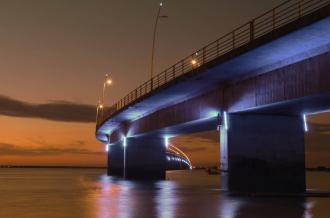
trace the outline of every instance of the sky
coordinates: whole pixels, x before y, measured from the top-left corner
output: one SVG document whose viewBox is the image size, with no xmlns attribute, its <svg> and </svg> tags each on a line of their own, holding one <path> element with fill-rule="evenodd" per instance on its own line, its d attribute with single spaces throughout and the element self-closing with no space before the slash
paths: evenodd
<svg viewBox="0 0 330 218">
<path fill-rule="evenodd" d="M 155 16 L 157 12 L 159 1 L 151 0 L 0 0 L 0 164 L 31 165 L 71 165 L 106 166 L 106 156 L 103 145 L 95 139 L 95 107 L 100 97 L 104 75 L 109 72 L 114 83 L 106 90 L 105 105 L 110 105 L 138 86 L 149 78 L 152 35 Z M 157 34 L 155 62 L 155 73 L 159 72 L 196 50 L 247 21 L 282 2 L 278 0 L 249 0 L 244 1 L 232 0 L 166 0 L 162 12 L 169 17 L 160 21 Z M 216 164 L 219 160 L 218 132 L 215 131 L 184 136 L 172 140 L 189 155 L 195 165 L 203 165 Z M 305 136 L 309 165 L 321 164 L 330 166 L 328 145 L 330 140 L 330 116 L 326 114 L 309 118 L 316 126 L 317 131 Z"/>
</svg>

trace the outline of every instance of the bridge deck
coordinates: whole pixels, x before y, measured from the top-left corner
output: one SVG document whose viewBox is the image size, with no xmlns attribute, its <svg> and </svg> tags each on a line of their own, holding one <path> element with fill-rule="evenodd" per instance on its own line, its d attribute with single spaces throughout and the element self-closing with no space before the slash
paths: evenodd
<svg viewBox="0 0 330 218">
<path fill-rule="evenodd" d="M 116 104 L 106 117 L 98 123 L 97 130 L 98 140 L 105 141 L 104 134 L 105 134 L 117 128 L 119 124 L 125 121 L 132 121 L 140 118 L 160 109 L 186 100 L 220 85 L 230 83 L 259 74 L 265 73 L 270 71 L 313 56 L 324 53 L 330 50 L 330 37 L 324 37 L 330 34 L 330 1 L 314 0 L 304 2 L 322 2 L 321 7 L 302 15 L 301 13 L 289 22 L 280 25 L 275 28 L 267 30 L 264 34 L 256 35 L 257 29 L 248 29 L 247 33 L 248 41 L 234 46 L 224 54 L 216 54 L 215 58 L 208 61 L 206 52 L 207 46 L 199 51 L 197 55 L 193 55 L 188 57 L 183 64 L 184 69 L 189 68 L 187 72 L 176 78 L 169 79 L 168 82 L 160 83 L 160 78 L 170 75 L 167 71 L 147 83 L 145 87 L 149 87 L 150 91 L 145 93 L 140 90 L 132 92 L 128 98 Z M 277 11 L 273 9 L 260 17 L 269 15 Z M 257 18 L 248 23 L 250 28 L 251 22 L 256 23 L 261 18 Z M 179 68 L 176 64 L 173 72 Z M 217 49 L 220 45 L 215 41 Z M 234 37 L 232 42 L 236 42 Z M 246 25 L 243 25 L 243 31 Z M 193 60 L 197 62 L 190 62 Z M 151 87 L 153 83 L 153 90 Z"/>
</svg>

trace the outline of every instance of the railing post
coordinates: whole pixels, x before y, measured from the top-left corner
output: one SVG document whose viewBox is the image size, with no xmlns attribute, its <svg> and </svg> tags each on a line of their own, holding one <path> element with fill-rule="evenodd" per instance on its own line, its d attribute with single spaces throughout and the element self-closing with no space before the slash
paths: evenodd
<svg viewBox="0 0 330 218">
<path fill-rule="evenodd" d="M 232 47 L 234 50 L 235 46 L 235 31 L 232 31 Z"/>
<path fill-rule="evenodd" d="M 202 62 L 204 65 L 206 60 L 205 59 L 205 47 L 203 47 L 202 52 Z"/>
<path fill-rule="evenodd" d="M 252 20 L 249 25 L 250 27 L 250 40 L 251 42 L 254 38 L 254 20 Z"/>
<path fill-rule="evenodd" d="M 155 87 L 159 87 L 160 85 L 160 81 L 159 74 L 157 74 L 157 86 Z"/>
<path fill-rule="evenodd" d="M 273 31 L 275 28 L 275 9 L 276 8 L 272 9 L 272 21 Z"/>
<path fill-rule="evenodd" d="M 167 81 L 167 71 L 166 69 L 164 76 L 165 84 Z"/>
</svg>

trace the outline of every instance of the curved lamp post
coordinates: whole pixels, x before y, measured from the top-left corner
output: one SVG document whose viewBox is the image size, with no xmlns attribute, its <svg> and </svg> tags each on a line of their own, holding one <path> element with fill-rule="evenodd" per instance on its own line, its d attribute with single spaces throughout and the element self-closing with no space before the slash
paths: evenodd
<svg viewBox="0 0 330 218">
<path fill-rule="evenodd" d="M 102 110 L 103 106 L 99 100 L 98 106 L 97 104 L 96 115 L 96 124 L 98 124 L 98 122 L 99 110 Z"/>
<path fill-rule="evenodd" d="M 101 112 L 101 117 L 103 117 L 104 100 L 106 87 L 112 84 L 112 81 L 109 75 L 110 74 L 106 74 L 103 83 L 102 93 L 101 100 L 99 100 L 99 102 L 97 106 L 96 117 L 96 121 L 98 124 L 99 116 L 100 111 L 99 113 L 100 110 Z"/>
<path fill-rule="evenodd" d="M 151 75 L 150 73 L 151 79 L 151 90 L 153 86 L 153 80 L 152 80 L 154 72 L 154 61 L 155 45 L 157 31 L 158 21 L 161 18 L 165 18 L 169 17 L 165 15 L 160 15 L 162 6 L 163 6 L 163 5 L 162 1 L 159 5 L 158 11 L 156 16 L 154 28 L 153 35 L 152 49 L 151 60 Z"/>
</svg>

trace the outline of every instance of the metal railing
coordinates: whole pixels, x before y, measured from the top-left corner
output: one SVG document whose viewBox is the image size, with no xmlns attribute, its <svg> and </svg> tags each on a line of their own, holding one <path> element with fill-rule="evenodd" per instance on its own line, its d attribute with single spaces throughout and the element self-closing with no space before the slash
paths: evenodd
<svg viewBox="0 0 330 218">
<path fill-rule="evenodd" d="M 136 101 L 148 95 L 153 91 L 165 86 L 177 78 L 189 72 L 238 48 L 247 44 L 252 41 L 304 16 L 326 6 L 330 3 L 330 0 L 288 0 L 259 16 L 235 29 L 229 33 L 224 35 L 216 40 L 186 57 L 144 83 L 132 91 L 113 105 L 104 113 L 106 118 L 102 117 L 97 120 L 97 126 L 109 117 Z"/>
</svg>

